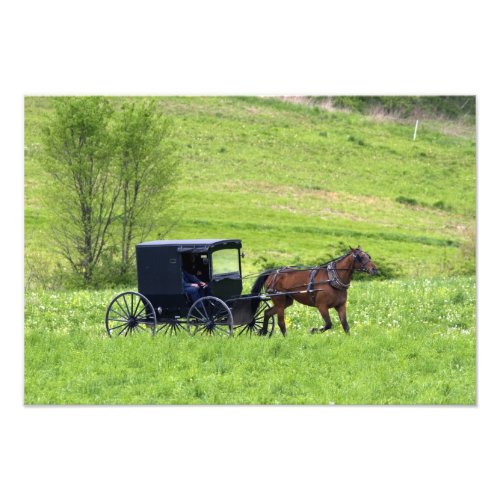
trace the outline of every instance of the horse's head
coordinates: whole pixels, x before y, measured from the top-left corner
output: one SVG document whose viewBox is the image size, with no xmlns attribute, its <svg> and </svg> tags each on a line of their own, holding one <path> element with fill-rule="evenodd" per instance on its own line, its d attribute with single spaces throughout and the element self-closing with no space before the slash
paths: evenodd
<svg viewBox="0 0 500 500">
<path fill-rule="evenodd" d="M 350 248 L 352 254 L 354 258 L 354 269 L 359 271 L 363 271 L 373 275 L 378 274 L 378 269 L 372 261 L 370 255 L 363 251 L 359 245 L 357 249 Z"/>
</svg>

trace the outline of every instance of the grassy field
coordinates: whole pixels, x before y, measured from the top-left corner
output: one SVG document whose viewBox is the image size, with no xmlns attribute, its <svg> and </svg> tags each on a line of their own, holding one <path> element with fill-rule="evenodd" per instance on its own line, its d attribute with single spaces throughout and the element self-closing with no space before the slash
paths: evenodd
<svg viewBox="0 0 500 500">
<path fill-rule="evenodd" d="M 116 291 L 56 293 L 46 292 L 28 293 L 26 297 L 25 378 L 25 403 L 33 404 L 475 404 L 475 287 L 473 278 L 444 278 L 378 282 L 359 282 L 354 284 L 350 296 L 348 312 L 352 329 L 350 337 L 344 334 L 336 317 L 333 330 L 324 334 L 310 335 L 308 329 L 321 323 L 317 310 L 296 305 L 287 310 L 288 335 L 285 341 L 278 332 L 270 339 L 253 336 L 227 337 L 189 337 L 185 334 L 107 338 L 102 317 L 107 304 Z"/>
<path fill-rule="evenodd" d="M 186 335 L 107 339 L 103 323 L 106 306 L 117 292 L 136 288 L 133 282 L 97 290 L 70 289 L 65 278 L 65 266 L 51 245 L 50 228 L 53 223 L 43 197 L 49 179 L 40 166 L 41 127 L 52 110 L 49 98 L 25 98 L 25 403 L 34 404 L 475 404 L 475 127 L 423 120 L 416 141 L 412 141 L 414 123 L 328 110 L 270 99 L 244 97 L 160 98 L 160 104 L 173 121 L 182 166 L 174 204 L 165 208 L 165 220 L 174 213 L 177 220 L 169 238 L 241 238 L 247 255 L 243 262 L 245 275 L 271 265 L 314 264 L 345 252 L 349 245 L 364 247 L 382 272 L 381 278 L 356 277 L 349 294 L 348 314 L 352 335 L 344 336 L 335 314 L 333 331 L 311 336 L 308 328 L 322 324 L 316 310 L 295 305 L 287 311 L 289 337 L 190 338 Z"/>
</svg>

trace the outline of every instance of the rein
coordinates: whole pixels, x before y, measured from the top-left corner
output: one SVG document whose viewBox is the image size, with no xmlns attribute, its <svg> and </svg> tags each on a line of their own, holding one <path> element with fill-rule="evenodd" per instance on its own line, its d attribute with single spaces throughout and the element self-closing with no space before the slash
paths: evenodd
<svg viewBox="0 0 500 500">
<path fill-rule="evenodd" d="M 286 273 L 290 272 L 303 271 L 312 271 L 316 269 L 320 269 L 325 268 L 331 263 L 340 261 L 345 257 L 349 255 L 349 253 L 330 261 L 326 262 L 322 264 L 315 266 L 285 266 L 279 269 L 269 270 L 269 272 Z M 360 269 L 348 268 L 337 268 L 335 269 L 340 271 L 345 270 L 352 270 L 356 272 L 368 272 L 365 268 Z M 243 276 L 242 279 L 254 278 L 260 276 L 262 273 L 254 273 Z"/>
</svg>

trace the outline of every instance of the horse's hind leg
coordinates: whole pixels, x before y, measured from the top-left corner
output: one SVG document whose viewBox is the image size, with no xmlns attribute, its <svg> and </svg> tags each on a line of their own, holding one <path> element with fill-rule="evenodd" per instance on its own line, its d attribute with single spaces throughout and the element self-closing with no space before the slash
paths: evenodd
<svg viewBox="0 0 500 500">
<path fill-rule="evenodd" d="M 315 333 L 319 331 L 322 332 L 331 329 L 332 325 L 331 319 L 329 314 L 329 310 L 327 306 L 323 305 L 317 305 L 318 309 L 323 319 L 325 324 L 320 328 L 311 328 L 310 332 Z"/>
<path fill-rule="evenodd" d="M 278 308 L 277 314 L 278 318 L 278 325 L 283 336 L 286 336 L 286 327 L 284 311 L 285 307 L 284 305 L 280 305 L 282 306 Z"/>
<path fill-rule="evenodd" d="M 283 336 L 286 336 L 286 327 L 284 313 L 285 308 L 286 308 L 293 304 L 293 299 L 288 296 L 281 296 L 272 298 L 273 306 L 265 311 L 264 316 L 264 322 L 260 334 L 264 336 L 267 335 L 268 325 L 269 319 L 272 315 L 277 314 L 278 321 L 278 325 Z M 272 331 L 269 336 L 272 337 Z"/>
<path fill-rule="evenodd" d="M 344 330 L 346 334 L 349 334 L 350 327 L 347 321 L 346 308 L 346 307 L 345 303 L 335 308 L 336 309 L 340 320 Z"/>
<path fill-rule="evenodd" d="M 273 306 L 268 309 L 265 310 L 264 315 L 264 319 L 262 328 L 259 333 L 259 334 L 263 336 L 267 335 L 268 327 L 268 325 L 270 317 L 277 313 L 277 308 L 273 301 Z M 271 335 L 272 337 L 272 333 L 271 331 Z"/>
<path fill-rule="evenodd" d="M 286 331 L 285 316 L 284 312 L 286 307 L 290 306 L 293 302 L 292 298 L 285 296 L 285 297 L 282 296 L 278 297 L 274 297 L 273 300 L 274 301 L 278 320 L 278 325 L 283 336 L 286 336 Z"/>
</svg>

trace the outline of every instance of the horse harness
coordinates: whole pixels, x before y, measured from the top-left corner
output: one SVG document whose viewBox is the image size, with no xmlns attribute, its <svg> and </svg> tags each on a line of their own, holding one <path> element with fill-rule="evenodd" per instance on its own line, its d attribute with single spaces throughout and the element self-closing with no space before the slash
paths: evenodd
<svg viewBox="0 0 500 500">
<path fill-rule="evenodd" d="M 329 284 L 334 288 L 341 290 L 346 290 L 350 287 L 350 283 L 346 284 L 341 281 L 336 269 L 336 262 L 332 260 L 327 266 L 327 271 L 329 280 Z"/>
<path fill-rule="evenodd" d="M 327 264 L 326 268 L 328 276 L 328 280 L 316 284 L 320 284 L 327 283 L 334 288 L 338 290 L 347 290 L 351 285 L 343 283 L 338 274 L 336 267 L 336 261 L 332 261 Z M 319 270 L 323 268 L 322 266 L 311 268 L 306 292 L 311 295 L 312 304 L 315 305 L 315 293 L 321 290 L 314 289 L 315 285 L 314 280 Z M 267 292 L 270 293 L 276 292 L 275 283 L 277 278 L 280 273 L 293 270 L 293 268 L 289 266 L 278 269 L 274 272 L 267 288 Z"/>
<path fill-rule="evenodd" d="M 336 263 L 337 262 L 333 261 L 328 264 L 326 268 L 328 276 L 328 280 L 325 282 L 334 288 L 338 290 L 346 290 L 350 287 L 350 283 L 346 284 L 342 282 L 340 278 L 336 269 Z M 311 299 L 314 306 L 316 297 L 314 293 L 318 291 L 314 289 L 314 279 L 320 268 L 315 268 L 311 270 L 309 282 L 307 288 L 307 293 L 312 294 Z"/>
</svg>

